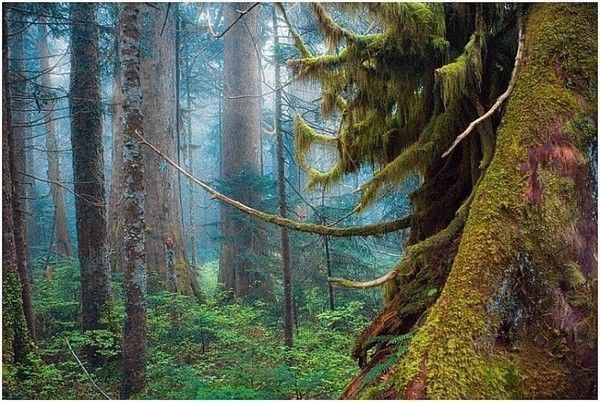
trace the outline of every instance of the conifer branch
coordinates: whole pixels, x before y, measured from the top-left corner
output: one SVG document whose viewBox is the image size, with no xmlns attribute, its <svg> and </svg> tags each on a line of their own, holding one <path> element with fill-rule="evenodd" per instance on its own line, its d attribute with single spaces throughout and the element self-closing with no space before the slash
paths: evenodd
<svg viewBox="0 0 600 402">
<path fill-rule="evenodd" d="M 517 71 L 522 57 L 523 49 L 523 30 L 521 22 L 519 22 L 519 33 L 518 48 L 512 73 L 508 86 L 505 92 L 501 94 L 489 110 L 484 114 L 469 124 L 466 130 L 461 133 L 455 140 L 451 146 L 443 153 L 442 158 L 446 157 L 477 125 L 488 118 L 495 113 L 512 92 L 516 81 Z"/>
<path fill-rule="evenodd" d="M 349 227 L 337 227 L 298 222 L 276 215 L 263 212 L 248 206 L 236 200 L 232 199 L 217 191 L 188 172 L 149 142 L 141 135 L 137 133 L 141 143 L 148 147 L 161 158 L 174 168 L 208 193 L 214 198 L 246 214 L 269 223 L 294 230 L 328 236 L 344 237 L 353 236 L 362 236 L 379 235 L 396 231 L 410 227 L 411 216 L 397 220 L 361 226 Z"/>
</svg>

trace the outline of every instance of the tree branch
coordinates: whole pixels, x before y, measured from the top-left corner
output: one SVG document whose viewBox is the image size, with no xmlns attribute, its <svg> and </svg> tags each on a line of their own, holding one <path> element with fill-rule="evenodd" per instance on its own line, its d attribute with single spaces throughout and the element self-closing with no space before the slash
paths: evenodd
<svg viewBox="0 0 600 402">
<path fill-rule="evenodd" d="M 68 340 L 66 340 L 67 345 L 70 351 L 75 358 L 79 365 L 82 369 L 94 387 L 96 389 L 108 400 L 112 400 L 95 382 L 91 376 L 73 350 Z"/>
<path fill-rule="evenodd" d="M 141 143 L 145 145 L 174 168 L 215 198 L 228 205 L 244 213 L 266 222 L 271 223 L 294 230 L 328 236 L 344 237 L 351 236 L 360 236 L 379 235 L 396 231 L 410 227 L 411 216 L 399 220 L 354 227 L 336 227 L 314 224 L 298 222 L 276 215 L 263 212 L 250 207 L 240 202 L 230 198 L 220 193 L 185 170 L 161 151 L 147 141 L 144 137 L 137 133 Z"/>
<path fill-rule="evenodd" d="M 521 60 L 523 51 L 523 36 L 522 32 L 523 30 L 521 22 L 519 22 L 519 38 L 517 54 L 516 54 L 514 66 L 509 84 L 505 92 L 499 96 L 497 100 L 487 112 L 469 124 L 466 130 L 458 136 L 450 147 L 446 150 L 442 156 L 442 158 L 446 157 L 477 125 L 494 114 L 502 104 L 509 96 L 513 89 L 516 81 L 517 70 Z"/>
</svg>

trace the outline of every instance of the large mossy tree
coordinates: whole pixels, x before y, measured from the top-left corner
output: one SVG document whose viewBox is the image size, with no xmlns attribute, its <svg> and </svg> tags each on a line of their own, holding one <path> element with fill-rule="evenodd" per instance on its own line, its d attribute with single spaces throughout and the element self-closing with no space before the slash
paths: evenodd
<svg viewBox="0 0 600 402">
<path fill-rule="evenodd" d="M 322 5 L 311 5 L 330 52 L 315 56 L 296 33 L 295 38 L 301 57 L 290 62 L 298 77 L 322 84 L 322 113 L 340 119 L 337 137 L 323 136 L 297 117 L 295 135 L 298 162 L 310 172 L 309 186 L 327 186 L 368 163 L 376 167 L 374 177 L 362 187 L 361 210 L 374 202 L 380 194 L 416 172 L 423 183 L 412 195 L 411 237 L 403 258 L 384 278 L 364 284 L 338 279 L 340 285 L 359 287 L 384 284 L 385 307 L 357 341 L 353 353 L 363 370 L 345 389 L 344 398 L 551 398 L 594 397 L 596 393 L 596 329 L 597 229 L 596 224 L 597 8 L 596 4 L 452 4 L 384 3 L 364 6 L 381 18 L 381 33 L 358 35 L 336 23 Z M 307 152 L 316 143 L 332 146 L 338 155 L 338 162 L 328 173 L 311 169 Z M 487 112 L 508 87 L 511 91 L 505 103 L 446 154 L 457 137 L 475 119 Z"/>
</svg>

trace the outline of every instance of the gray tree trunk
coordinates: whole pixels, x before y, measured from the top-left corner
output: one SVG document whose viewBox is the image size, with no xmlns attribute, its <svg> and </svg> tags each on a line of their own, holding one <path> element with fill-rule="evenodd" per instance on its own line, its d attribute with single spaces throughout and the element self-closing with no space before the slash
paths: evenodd
<svg viewBox="0 0 600 402">
<path fill-rule="evenodd" d="M 282 114 L 281 71 L 279 60 L 275 60 L 275 126 L 278 182 L 279 212 L 283 218 L 287 218 L 287 206 L 285 176 L 284 141 L 282 127 Z M 293 347 L 293 306 L 292 273 L 290 263 L 290 246 L 288 229 L 281 226 L 281 251 L 284 293 L 284 338 L 286 346 Z M 279 45 L 276 9 L 273 6 L 273 19 L 272 17 L 273 28 L 274 46 L 277 52 Z"/>
<path fill-rule="evenodd" d="M 224 90 L 221 179 L 230 185 L 229 194 L 234 198 L 248 205 L 256 206 L 261 197 L 251 183 L 240 181 L 240 174 L 256 173 L 260 172 L 260 146 L 261 118 L 259 94 L 260 88 L 258 79 L 259 57 L 257 48 L 260 18 L 259 8 L 255 7 L 240 18 L 240 13 L 245 11 L 252 5 L 248 3 L 225 3 L 224 8 L 225 28 L 230 27 L 224 37 Z M 253 232 L 251 224 L 245 222 L 241 216 L 227 207 L 221 207 L 221 231 L 222 235 L 220 257 L 219 280 L 236 297 L 245 297 L 250 295 L 267 296 L 271 293 L 271 279 L 257 272 L 260 267 L 254 266 L 247 253 L 261 248 L 261 240 Z"/>
<path fill-rule="evenodd" d="M 145 138 L 151 143 L 157 146 L 172 159 L 177 160 L 175 45 L 175 17 L 172 11 L 165 20 L 167 9 L 166 5 L 162 5 L 159 10 L 146 6 L 141 8 L 142 33 L 140 46 L 141 62 L 141 88 L 144 95 L 143 110 L 143 129 Z M 182 225 L 178 174 L 148 149 L 142 149 L 146 170 L 146 181 L 145 186 L 147 193 L 146 209 L 151 212 L 146 216 L 146 243 L 149 284 L 151 290 L 168 289 L 167 262 L 170 257 L 166 245 L 172 242 L 176 269 L 176 285 L 178 292 L 200 296 L 200 291 L 195 274 L 186 259 Z"/>
<path fill-rule="evenodd" d="M 126 316 L 124 333 L 122 398 L 128 398 L 140 393 L 145 389 L 146 341 L 146 299 L 147 289 L 145 235 L 145 201 L 146 201 L 144 160 L 138 135 L 143 135 L 142 101 L 140 55 L 140 24 L 139 19 L 141 4 L 127 3 L 122 6 L 120 22 L 120 38 L 119 55 L 122 68 L 122 90 L 121 94 L 123 118 L 123 146 L 122 161 L 124 182 L 123 205 L 124 218 L 123 269 L 125 276 Z"/>
</svg>

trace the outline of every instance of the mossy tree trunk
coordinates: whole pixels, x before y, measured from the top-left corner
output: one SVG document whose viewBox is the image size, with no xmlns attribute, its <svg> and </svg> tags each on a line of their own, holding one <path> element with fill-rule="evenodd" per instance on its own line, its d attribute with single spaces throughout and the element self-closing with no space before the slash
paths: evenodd
<svg viewBox="0 0 600 402">
<path fill-rule="evenodd" d="M 76 21 L 84 21 L 88 22 L 74 24 L 71 29 L 71 79 L 70 83 L 71 141 L 73 153 L 73 162 L 76 222 L 81 279 L 82 326 L 84 330 L 92 330 L 101 329 L 101 317 L 111 298 L 110 266 L 108 262 L 105 185 L 103 167 L 103 154 L 99 62 L 98 56 L 99 46 L 96 16 L 97 8 L 93 3 L 72 3 L 71 8 L 71 18 Z M 90 355 L 96 363 L 98 356 L 90 350 Z"/>
<path fill-rule="evenodd" d="M 377 335 L 413 333 L 402 356 L 390 342 L 380 342 L 371 358 L 344 392 L 344 397 L 377 397 L 450 399 L 459 398 L 594 398 L 596 394 L 596 278 L 597 233 L 595 209 L 595 161 L 597 101 L 597 5 L 569 4 L 533 4 L 525 16 L 523 61 L 496 135 L 497 143 L 491 164 L 477 186 L 462 233 L 413 272 L 388 285 L 388 300 L 384 311 L 362 336 L 355 349 L 356 357 L 363 359 Z M 364 380 L 387 357 L 395 359 L 391 369 L 365 387 Z M 440 283 L 422 281 L 436 276 L 445 279 Z M 439 292 L 428 292 L 429 288 L 437 287 Z"/>
<path fill-rule="evenodd" d="M 13 187 L 14 163 L 11 142 L 12 131 L 11 124 L 11 113 L 9 105 L 8 74 L 7 11 L 3 6 L 2 15 L 2 25 L 3 43 L 2 56 L 3 60 L 2 83 L 3 102 L 2 107 L 3 119 L 2 128 L 2 284 L 2 361 L 3 373 L 2 378 L 4 395 L 9 395 L 15 380 L 12 369 L 12 364 L 23 362 L 30 348 L 30 340 L 23 305 L 22 294 L 22 285 L 18 265 L 17 244 L 15 238 L 16 227 L 14 218 Z"/>
</svg>

